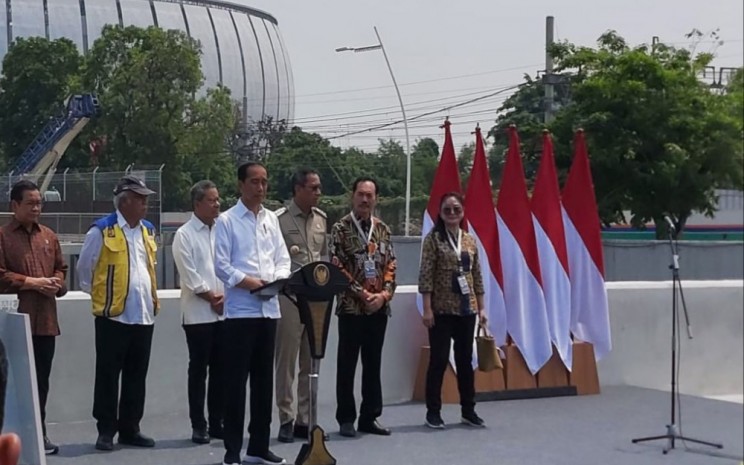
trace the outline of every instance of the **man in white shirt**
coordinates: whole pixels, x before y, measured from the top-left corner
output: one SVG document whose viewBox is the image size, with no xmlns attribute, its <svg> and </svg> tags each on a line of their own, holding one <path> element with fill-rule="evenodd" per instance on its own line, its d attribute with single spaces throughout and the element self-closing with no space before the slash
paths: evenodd
<svg viewBox="0 0 744 465">
<path fill-rule="evenodd" d="M 100 450 L 113 451 L 113 437 L 118 431 L 120 444 L 142 447 L 154 447 L 156 441 L 140 433 L 140 422 L 144 413 L 147 374 L 149 365 L 154 319 L 159 309 L 155 269 L 157 247 L 154 226 L 144 219 L 147 211 L 147 197 L 155 193 L 137 178 L 128 174 L 120 180 L 114 191 L 115 212 L 95 222 L 86 235 L 77 266 L 80 288 L 91 295 L 92 309 L 95 319 L 95 335 L 96 365 L 93 414 L 97 421 L 98 437 L 95 447 Z M 119 380 L 121 374 L 121 396 L 119 396 Z"/>
<path fill-rule="evenodd" d="M 222 345 L 223 341 L 223 304 L 224 300 L 223 285 L 216 277 L 214 266 L 214 223 L 220 212 L 219 192 L 214 182 L 203 180 L 194 185 L 191 190 L 193 213 L 189 221 L 177 230 L 173 243 L 173 258 L 179 273 L 181 293 L 180 299 L 181 315 L 189 352 L 188 383 L 189 410 L 192 429 L 192 442 L 199 444 L 208 444 L 211 437 L 222 439 L 224 394 Z M 207 372 L 209 370 L 209 384 L 207 398 L 208 424 L 204 414 Z"/>
<path fill-rule="evenodd" d="M 247 161 L 237 169 L 241 196 L 238 203 L 218 217 L 215 229 L 215 269 L 217 276 L 225 285 L 225 349 L 228 354 L 225 371 L 226 398 L 224 422 L 225 465 L 237 465 L 241 463 L 240 452 L 242 448 L 246 397 L 246 381 L 250 379 L 250 405 L 249 442 L 243 463 L 256 464 L 285 464 L 286 461 L 269 450 L 273 392 L 273 367 L 277 321 L 281 317 L 277 296 L 267 299 L 253 295 L 250 291 L 265 284 L 290 275 L 291 260 L 284 241 L 277 216 L 263 207 L 268 185 L 267 171 L 261 163 Z"/>
</svg>

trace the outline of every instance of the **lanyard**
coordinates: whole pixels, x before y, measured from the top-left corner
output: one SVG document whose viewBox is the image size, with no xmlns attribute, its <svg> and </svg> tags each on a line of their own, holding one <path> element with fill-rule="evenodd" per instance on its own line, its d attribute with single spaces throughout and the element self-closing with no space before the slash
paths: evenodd
<svg viewBox="0 0 744 465">
<path fill-rule="evenodd" d="M 373 255 L 369 251 L 370 250 L 369 245 L 371 242 L 372 233 L 374 228 L 374 219 L 370 216 L 370 226 L 369 231 L 366 238 L 365 237 L 364 232 L 359 222 L 356 218 L 353 212 L 351 212 L 351 217 L 361 239 L 367 249 L 369 256 Z"/>
<path fill-rule="evenodd" d="M 462 260 L 461 256 L 462 244 L 462 229 L 458 229 L 458 234 L 457 243 L 454 242 L 451 234 L 447 231 L 447 236 L 449 243 L 456 254 L 457 259 L 459 268 L 462 269 L 461 260 Z"/>
</svg>

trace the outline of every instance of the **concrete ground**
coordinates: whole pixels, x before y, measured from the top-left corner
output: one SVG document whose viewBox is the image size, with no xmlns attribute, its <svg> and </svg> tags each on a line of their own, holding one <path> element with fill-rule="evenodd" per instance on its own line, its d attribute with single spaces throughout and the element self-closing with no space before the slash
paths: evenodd
<svg viewBox="0 0 744 465">
<path fill-rule="evenodd" d="M 666 456 L 661 453 L 666 441 L 631 444 L 633 438 L 663 434 L 670 417 L 670 395 L 666 392 L 630 387 L 604 387 L 602 395 L 478 403 L 477 411 L 488 423 L 487 429 L 474 429 L 459 424 L 459 406 L 445 405 L 442 417 L 451 424 L 442 432 L 423 427 L 424 405 L 414 403 L 386 406 L 381 422 L 393 430 L 391 437 L 363 435 L 353 439 L 340 438 L 333 416 L 333 406 L 321 404 L 320 419 L 332 436 L 326 447 L 341 465 L 426 464 L 510 465 L 657 465 L 740 464 L 744 459 L 744 406 L 737 403 L 686 396 L 681 398 L 682 432 L 691 437 L 723 443 L 723 450 L 682 442 Z M 96 432 L 94 421 L 49 425 L 49 436 L 61 446 L 60 455 L 48 457 L 48 465 L 85 465 L 92 464 L 123 465 L 207 465 L 220 464 L 225 450 L 220 440 L 201 447 L 190 442 L 190 427 L 186 409 L 168 415 L 144 417 L 142 431 L 158 440 L 156 448 L 147 450 L 118 447 L 113 453 L 100 453 L 93 448 Z M 272 439 L 272 450 L 293 464 L 301 443 L 281 444 Z M 276 418 L 272 426 L 272 435 L 277 434 Z"/>
</svg>

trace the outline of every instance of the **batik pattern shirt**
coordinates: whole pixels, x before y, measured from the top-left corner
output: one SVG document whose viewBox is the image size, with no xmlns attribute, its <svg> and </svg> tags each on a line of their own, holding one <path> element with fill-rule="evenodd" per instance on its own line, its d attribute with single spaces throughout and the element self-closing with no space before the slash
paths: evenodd
<svg viewBox="0 0 744 465">
<path fill-rule="evenodd" d="M 389 227 L 383 222 L 377 218 L 372 217 L 371 221 L 360 221 L 360 225 L 364 233 L 364 238 L 354 222 L 351 214 L 347 214 L 332 227 L 329 252 L 331 260 L 351 281 L 349 289 L 338 297 L 337 302 L 336 314 L 342 314 L 361 315 L 371 313 L 366 309 L 363 297 L 363 291 L 370 293 L 385 293 L 387 301 L 379 311 L 390 315 L 390 307 L 389 302 L 393 295 L 396 287 L 396 260 Z M 367 278 L 365 271 L 365 263 L 368 259 L 374 261 L 375 278 Z M 365 241 L 371 226 L 373 228 L 368 245 Z"/>
</svg>

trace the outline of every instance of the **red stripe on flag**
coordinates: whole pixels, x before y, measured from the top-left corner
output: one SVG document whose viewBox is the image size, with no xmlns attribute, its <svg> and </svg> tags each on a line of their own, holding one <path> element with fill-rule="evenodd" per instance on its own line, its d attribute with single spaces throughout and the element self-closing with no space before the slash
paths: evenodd
<svg viewBox="0 0 744 465">
<path fill-rule="evenodd" d="M 532 211 L 548 237 L 554 248 L 557 256 L 567 275 L 569 275 L 568 257 L 561 209 L 559 185 L 555 166 L 552 139 L 549 133 L 545 132 L 543 136 L 543 145 L 542 156 L 536 179 L 531 202 Z"/>
<path fill-rule="evenodd" d="M 575 135 L 574 144 L 574 157 L 570 171 L 562 192 L 562 198 L 563 206 L 589 252 L 592 259 L 604 278 L 604 269 L 601 236 L 601 225 L 597 207 L 588 154 L 583 131 L 579 130 Z"/>
<path fill-rule="evenodd" d="M 427 212 L 434 223 L 439 215 L 439 204 L 442 196 L 449 192 L 462 192 L 460 181 L 459 172 L 450 128 L 451 124 L 447 119 L 443 125 L 445 132 L 445 138 L 441 156 L 437 169 L 435 173 L 427 206 Z"/>
<path fill-rule="evenodd" d="M 493 201 L 490 178 L 481 131 L 478 126 L 476 130 L 476 145 L 473 165 L 467 188 L 464 207 L 468 221 L 476 232 L 486 253 L 491 271 L 500 287 L 503 288 L 503 276 L 500 257 L 498 232 L 497 227 L 496 214 Z"/>
<path fill-rule="evenodd" d="M 542 283 L 539 263 L 539 259 L 530 206 L 521 158 L 519 151 L 519 138 L 515 127 L 510 127 L 508 131 L 509 135 L 509 148 L 503 172 L 501 185 L 497 202 L 497 210 L 504 223 L 508 227 L 519 246 L 531 272 L 539 284 Z"/>
</svg>

